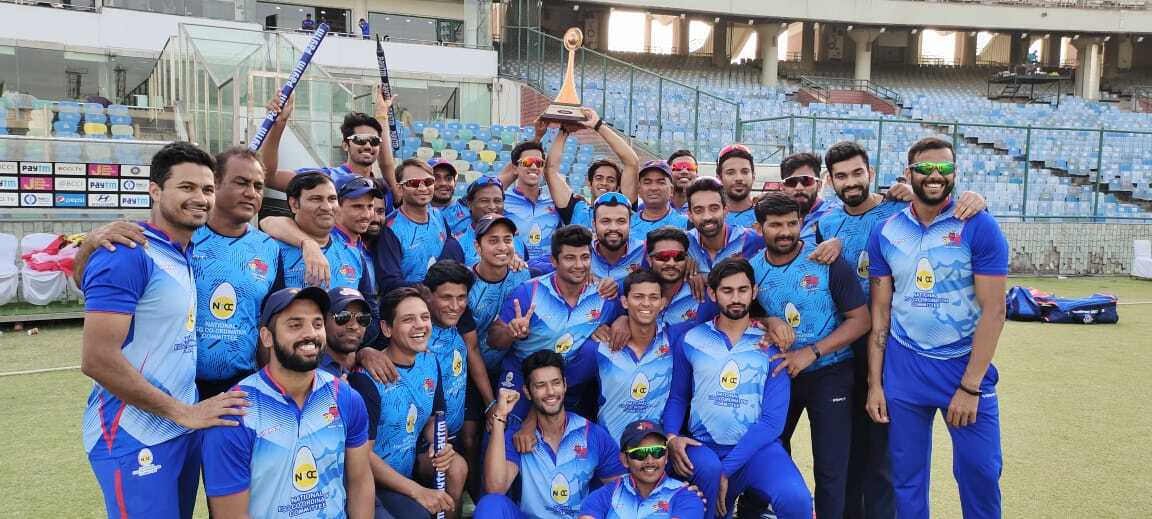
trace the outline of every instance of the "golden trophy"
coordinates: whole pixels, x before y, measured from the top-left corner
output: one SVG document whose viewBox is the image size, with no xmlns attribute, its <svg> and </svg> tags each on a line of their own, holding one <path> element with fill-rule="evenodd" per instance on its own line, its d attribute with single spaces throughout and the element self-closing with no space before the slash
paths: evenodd
<svg viewBox="0 0 1152 519">
<path fill-rule="evenodd" d="M 541 120 L 563 123 L 581 122 L 586 119 L 583 113 L 580 99 L 575 87 L 574 72 L 575 52 L 582 45 L 583 39 L 582 31 L 578 28 L 573 27 L 568 29 L 564 34 L 563 43 L 568 52 L 568 58 L 566 70 L 562 85 L 558 94 L 553 103 L 548 106 L 540 116 Z"/>
</svg>

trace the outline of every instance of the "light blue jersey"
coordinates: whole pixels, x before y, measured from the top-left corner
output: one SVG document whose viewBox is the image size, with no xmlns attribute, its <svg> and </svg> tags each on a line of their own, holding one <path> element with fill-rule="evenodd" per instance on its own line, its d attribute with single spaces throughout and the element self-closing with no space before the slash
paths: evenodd
<svg viewBox="0 0 1152 519">
<path fill-rule="evenodd" d="M 710 320 L 718 314 L 718 309 L 714 301 L 705 293 L 705 300 L 701 303 L 692 294 L 691 287 L 687 282 L 683 282 L 680 288 L 664 308 L 660 315 L 660 322 L 665 326 L 670 327 L 686 323 L 697 324 Z"/>
<path fill-rule="evenodd" d="M 699 272 L 706 275 L 717 262 L 730 257 L 742 257 L 746 259 L 753 257 L 764 245 L 763 240 L 758 233 L 749 228 L 726 225 L 724 230 L 725 236 L 724 247 L 714 255 L 705 250 L 700 241 L 698 228 L 687 231 L 689 242 L 688 254 L 696 263 Z"/>
<path fill-rule="evenodd" d="M 661 479 L 646 497 L 641 497 L 632 476 L 625 476 L 592 492 L 584 502 L 580 515 L 587 515 L 597 519 L 680 519 L 703 518 L 705 513 L 703 502 L 686 483 L 666 476 Z"/>
<path fill-rule="evenodd" d="M 591 229 L 593 227 L 594 215 L 594 208 L 584 200 L 580 198 L 577 198 L 572 201 L 573 206 L 572 211 L 571 224 L 584 226 Z"/>
<path fill-rule="evenodd" d="M 506 369 L 519 370 L 520 362 L 536 351 L 551 349 L 562 355 L 568 362 L 574 357 L 582 343 L 589 338 L 598 326 L 607 322 L 609 303 L 600 296 L 596 285 L 588 284 L 580 295 L 575 306 L 570 307 L 555 285 L 555 273 L 529 280 L 513 291 L 503 304 L 499 317 L 505 324 L 515 319 L 514 301 L 519 301 L 521 311 L 525 313 L 535 304 L 535 311 L 530 321 L 528 336 L 513 343 L 510 350 L 512 356 L 505 359 Z M 509 361 L 514 361 L 514 365 L 508 366 Z"/>
<path fill-rule="evenodd" d="M 239 388 L 248 393 L 247 400 L 250 404 L 243 417 L 225 417 L 241 424 L 235 427 L 217 426 L 205 432 L 203 442 L 205 492 L 211 497 L 225 496 L 249 491 L 248 513 L 252 517 L 270 516 L 314 518 L 343 517 L 346 509 L 345 449 L 360 447 L 368 440 L 368 423 L 362 398 L 345 383 L 322 371 L 316 372 L 310 393 L 302 409 L 264 369 L 240 381 Z"/>
<path fill-rule="evenodd" d="M 741 211 L 735 211 L 729 210 L 726 217 L 726 223 L 730 226 L 739 226 L 751 229 L 756 222 L 754 206 L 753 206 Z"/>
<path fill-rule="evenodd" d="M 222 236 L 206 225 L 195 231 L 191 241 L 193 245 L 192 262 L 197 290 L 197 379 L 205 381 L 225 381 L 256 371 L 256 348 L 262 303 L 281 273 L 280 254 L 281 250 L 276 240 L 251 226 L 239 237 Z"/>
<path fill-rule="evenodd" d="M 493 282 L 486 281 L 473 267 L 475 281 L 469 292 L 469 308 L 472 312 L 477 325 L 478 345 L 486 366 L 490 374 L 494 374 L 498 371 L 507 351 L 490 347 L 487 342 L 489 325 L 496 319 L 505 300 L 513 290 L 530 280 L 530 274 L 527 270 L 515 271 L 509 270 L 503 279 Z"/>
<path fill-rule="evenodd" d="M 667 401 L 671 384 L 673 357 L 669 335 L 664 327 L 658 327 L 657 333 L 641 358 L 637 359 L 635 353 L 629 346 L 613 352 L 608 344 L 589 339 L 582 347 L 594 350 L 600 384 L 600 403 L 597 421 L 606 428 L 611 438 L 619 438 L 625 427 L 634 421 L 644 419 L 659 423 Z"/>
<path fill-rule="evenodd" d="M 599 252 L 603 246 L 594 240 L 592 247 L 591 265 L 593 276 L 598 279 L 611 278 L 620 283 L 628 274 L 641 270 L 644 263 L 646 247 L 644 240 L 632 239 L 625 245 L 625 253 L 618 261 L 610 262 Z"/>
<path fill-rule="evenodd" d="M 472 227 L 471 209 L 465 205 L 463 199 L 459 199 L 440 210 L 443 216 L 448 229 L 451 234 L 458 236 L 467 229 Z"/>
<path fill-rule="evenodd" d="M 85 311 L 129 315 L 133 319 L 121 351 L 128 363 L 152 385 L 180 402 L 193 405 L 198 399 L 195 381 L 197 358 L 195 326 L 196 320 L 196 290 L 190 265 L 192 249 L 171 240 L 164 232 L 142 222 L 148 247 L 118 247 L 113 253 L 98 247 L 92 254 L 85 270 L 82 288 L 85 295 Z M 93 387 L 83 417 L 83 445 L 90 455 L 96 448 L 109 457 L 118 457 L 137 452 L 143 447 L 156 445 L 188 433 L 188 429 L 170 420 L 144 411 L 125 402 L 97 382 Z"/>
<path fill-rule="evenodd" d="M 799 238 L 807 243 L 815 243 L 817 225 L 820 219 L 826 214 L 832 210 L 841 206 L 839 199 L 827 199 L 818 197 L 816 203 L 805 216 L 800 233 Z"/>
<path fill-rule="evenodd" d="M 396 365 L 400 380 L 390 384 L 379 383 L 363 372 L 353 373 L 349 379 L 350 384 L 363 397 L 368 416 L 370 439 L 374 440 L 374 454 L 403 476 L 411 478 L 415 464 L 417 444 L 427 421 L 434 411 L 444 405 L 436 356 L 428 351 L 416 355 L 414 363 L 410 366 Z"/>
<path fill-rule="evenodd" d="M 375 290 L 364 290 L 365 285 L 370 284 L 370 280 L 367 276 L 367 265 L 358 249 L 350 246 L 342 240 L 331 237 L 328 244 L 322 248 L 324 255 L 328 261 L 330 273 L 330 288 L 346 287 L 360 289 L 364 294 L 375 293 Z M 284 266 L 284 283 L 286 287 L 295 288 L 301 288 L 305 286 L 305 267 L 302 252 L 298 247 L 284 242 L 278 242 L 281 250 L 281 260 Z"/>
<path fill-rule="evenodd" d="M 427 222 L 419 223 L 409 218 L 402 209 L 393 212 L 385 220 L 384 225 L 399 243 L 402 252 L 400 260 L 400 273 L 406 283 L 419 283 L 423 281 L 428 270 L 441 256 L 445 248 L 445 244 L 450 235 L 443 217 L 438 209 L 429 207 Z"/>
<path fill-rule="evenodd" d="M 630 235 L 636 239 L 645 240 L 650 231 L 667 226 L 671 226 L 683 230 L 688 228 L 688 218 L 683 214 L 673 209 L 669 209 L 665 215 L 657 220 L 651 221 L 644 219 L 642 210 L 638 210 L 632 215 L 630 223 Z"/>
<path fill-rule="evenodd" d="M 428 344 L 428 351 L 435 355 L 440 368 L 440 377 L 445 404 L 447 429 L 450 436 L 455 435 L 461 428 L 464 422 L 465 396 L 468 382 L 467 347 L 456 327 L 443 327 L 434 325 Z"/>
<path fill-rule="evenodd" d="M 513 186 L 505 192 L 505 215 L 513 221 L 518 231 L 517 235 L 524 241 L 528 248 L 529 255 L 533 258 L 545 256 L 550 256 L 550 247 L 552 236 L 561 224 L 560 218 L 553 200 L 546 192 L 541 191 L 538 198 L 535 202 L 527 198 L 517 187 Z"/>
<path fill-rule="evenodd" d="M 520 496 L 520 509 L 527 517 L 535 519 L 560 518 L 573 519 L 577 517 L 583 501 L 588 494 L 593 479 L 605 479 L 621 475 L 626 471 L 619 461 L 617 445 L 602 426 L 591 422 L 574 413 L 566 412 L 567 423 L 557 451 L 553 452 L 549 444 L 541 435 L 539 430 L 535 431 L 537 440 L 533 451 L 522 455 L 514 448 L 513 435 L 518 431 L 518 427 L 510 427 L 505 433 L 506 459 L 519 466 Z"/>
<path fill-rule="evenodd" d="M 908 207 L 908 202 L 886 200 L 861 215 L 849 215 L 842 206 L 830 210 L 817 220 L 816 240 L 821 242 L 836 238 L 840 240 L 842 245 L 841 257 L 851 265 L 855 266 L 856 277 L 866 297 L 870 294 L 869 273 L 869 259 L 867 251 L 868 240 L 872 230 L 892 216 Z"/>
<path fill-rule="evenodd" d="M 971 353 L 973 335 L 982 313 L 974 292 L 974 275 L 1006 276 L 1008 271 L 1008 243 L 995 219 L 984 211 L 966 221 L 958 219 L 954 214 L 955 205 L 951 202 L 928 226 L 920 225 L 912 206 L 894 215 L 872 232 L 868 247 L 870 276 L 892 276 L 894 289 L 891 312 L 890 338 L 921 355 L 938 359 L 956 358 Z"/>
</svg>

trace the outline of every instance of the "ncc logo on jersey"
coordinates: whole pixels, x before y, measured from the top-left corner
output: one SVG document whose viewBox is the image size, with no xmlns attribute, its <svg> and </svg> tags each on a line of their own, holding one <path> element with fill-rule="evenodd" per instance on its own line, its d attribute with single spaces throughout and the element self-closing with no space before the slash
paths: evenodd
<svg viewBox="0 0 1152 519">
<path fill-rule="evenodd" d="M 564 354 L 571 350 L 574 343 L 574 339 L 570 333 L 566 333 L 558 339 L 555 345 L 555 350 L 557 353 Z"/>
<path fill-rule="evenodd" d="M 785 311 L 784 312 L 786 321 L 791 327 L 796 328 L 801 324 L 801 315 L 797 308 L 792 302 L 788 302 L 785 307 Z"/>
<path fill-rule="evenodd" d="M 736 389 L 740 382 L 740 375 L 739 368 L 734 360 L 729 360 L 721 370 L 719 383 L 722 388 L 728 391 L 732 391 Z"/>
<path fill-rule="evenodd" d="M 457 351 L 453 351 L 452 364 L 451 364 L 453 376 L 458 378 L 463 372 L 463 359 L 458 349 Z"/>
<path fill-rule="evenodd" d="M 150 475 L 158 472 L 162 466 L 154 463 L 154 456 L 152 452 L 149 448 L 145 447 L 139 451 L 137 457 L 138 467 L 132 473 L 134 476 L 141 477 Z"/>
<path fill-rule="evenodd" d="M 568 502 L 570 495 L 569 483 L 563 474 L 557 474 L 553 479 L 551 483 L 551 494 L 553 499 L 557 504 L 564 505 Z"/>
<path fill-rule="evenodd" d="M 417 410 L 414 404 L 410 404 L 406 418 L 405 429 L 408 434 L 412 434 L 415 430 L 416 426 Z"/>
<path fill-rule="evenodd" d="M 857 275 L 861 278 L 867 278 L 869 273 L 869 268 L 870 264 L 869 257 L 866 251 L 861 251 L 858 258 L 857 265 Z"/>
<path fill-rule="evenodd" d="M 915 277 L 915 282 L 918 289 L 922 291 L 929 291 L 933 289 L 935 284 L 936 278 L 932 265 L 928 258 L 923 257 L 918 261 Z"/>
<path fill-rule="evenodd" d="M 319 481 L 318 471 L 316 465 L 316 461 L 310 449 L 306 446 L 302 446 L 296 453 L 293 465 L 292 482 L 294 488 L 300 492 L 306 492 L 311 490 L 316 487 Z"/>
<path fill-rule="evenodd" d="M 212 293 L 210 301 L 210 311 L 213 316 L 220 320 L 228 320 L 235 314 L 237 297 L 234 289 L 231 284 L 224 282 L 217 287 Z"/>
<path fill-rule="evenodd" d="M 650 389 L 650 382 L 644 373 L 638 372 L 632 381 L 630 393 L 633 400 L 644 400 L 648 394 Z"/>
</svg>

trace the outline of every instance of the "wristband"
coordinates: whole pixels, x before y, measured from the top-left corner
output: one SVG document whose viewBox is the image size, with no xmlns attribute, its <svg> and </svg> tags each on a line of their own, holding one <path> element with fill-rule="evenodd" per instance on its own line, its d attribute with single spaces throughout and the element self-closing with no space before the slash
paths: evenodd
<svg viewBox="0 0 1152 519">
<path fill-rule="evenodd" d="M 983 392 L 978 389 L 976 390 L 969 389 L 962 384 L 959 384 L 959 389 L 970 395 L 975 396 L 981 396 Z"/>
<path fill-rule="evenodd" d="M 597 123 L 593 126 L 593 130 L 598 132 L 604 123 L 603 119 L 601 119 L 597 121 Z"/>
<path fill-rule="evenodd" d="M 483 414 L 487 415 L 491 410 L 497 402 L 496 398 L 487 405 L 485 409 Z"/>
<path fill-rule="evenodd" d="M 809 349 L 813 352 L 815 356 L 815 360 L 819 361 L 822 355 L 819 349 L 816 345 L 815 343 L 814 343 L 809 346 Z"/>
</svg>

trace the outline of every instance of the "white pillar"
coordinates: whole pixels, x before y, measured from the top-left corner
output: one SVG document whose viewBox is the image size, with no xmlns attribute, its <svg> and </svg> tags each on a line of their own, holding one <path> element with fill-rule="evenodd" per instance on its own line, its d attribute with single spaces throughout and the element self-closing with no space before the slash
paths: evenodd
<svg viewBox="0 0 1152 519">
<path fill-rule="evenodd" d="M 464 0 L 463 35 L 465 46 L 474 47 L 478 44 L 479 22 L 480 22 L 478 14 L 480 1 L 476 0 Z"/>
<path fill-rule="evenodd" d="M 873 30 L 853 30 L 848 32 L 855 44 L 855 69 L 854 78 L 858 80 L 870 80 L 872 56 L 872 45 L 879 36 L 879 31 Z"/>
<path fill-rule="evenodd" d="M 762 63 L 761 77 L 760 81 L 762 85 L 774 87 L 778 82 L 778 44 L 777 39 L 779 35 L 783 30 L 779 24 L 765 24 L 757 27 L 757 37 L 759 56 Z"/>
<path fill-rule="evenodd" d="M 1077 52 L 1077 59 L 1078 63 L 1076 71 L 1075 94 L 1089 100 L 1099 100 L 1100 79 L 1102 71 L 1101 63 L 1102 57 L 1102 41 L 1098 38 L 1080 38 L 1073 42 Z"/>
</svg>

